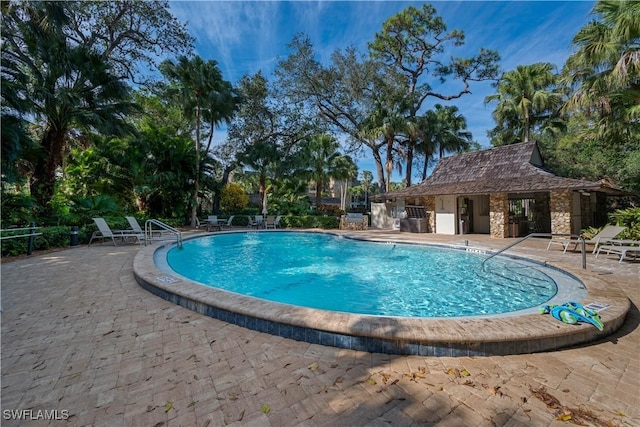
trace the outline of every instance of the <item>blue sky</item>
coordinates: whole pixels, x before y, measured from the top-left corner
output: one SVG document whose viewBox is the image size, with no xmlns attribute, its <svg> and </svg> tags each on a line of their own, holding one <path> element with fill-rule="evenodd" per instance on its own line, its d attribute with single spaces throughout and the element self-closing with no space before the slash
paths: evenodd
<svg viewBox="0 0 640 427">
<path fill-rule="evenodd" d="M 365 52 L 368 44 L 381 29 L 384 21 L 410 5 L 419 7 L 425 2 L 395 1 L 171 1 L 171 10 L 176 17 L 187 24 L 190 32 L 196 39 L 196 53 L 206 60 L 213 59 L 217 61 L 225 79 L 235 84 L 244 74 L 254 74 L 260 70 L 269 77 L 278 61 L 287 55 L 287 45 L 296 33 L 304 33 L 310 37 L 321 61 L 326 61 L 334 50 L 352 45 Z M 505 71 L 537 62 L 552 62 L 560 69 L 572 51 L 571 41 L 576 32 L 590 20 L 589 14 L 595 2 L 591 1 L 437 1 L 431 2 L 449 29 L 463 30 L 467 41 L 462 49 L 451 49 L 451 55 L 462 56 L 475 54 L 481 47 L 497 50 L 501 57 L 501 69 Z M 493 105 L 484 105 L 484 97 L 496 91 L 489 83 L 477 83 L 470 88 L 473 93 L 453 102 L 465 116 L 474 139 L 484 147 L 490 146 L 486 133 L 495 125 L 491 116 Z M 360 169 L 375 171 L 372 161 L 363 156 L 358 162 Z M 442 100 L 425 103 L 426 108 Z M 225 138 L 222 130 L 216 139 Z"/>
</svg>

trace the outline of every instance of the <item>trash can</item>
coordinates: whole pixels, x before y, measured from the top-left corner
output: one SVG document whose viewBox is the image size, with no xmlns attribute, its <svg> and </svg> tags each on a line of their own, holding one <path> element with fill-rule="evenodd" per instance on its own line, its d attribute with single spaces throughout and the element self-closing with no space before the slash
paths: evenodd
<svg viewBox="0 0 640 427">
<path fill-rule="evenodd" d="M 77 226 L 73 226 L 71 227 L 70 240 L 70 245 L 71 247 L 75 247 L 79 245 L 78 234 L 78 228 Z"/>
</svg>

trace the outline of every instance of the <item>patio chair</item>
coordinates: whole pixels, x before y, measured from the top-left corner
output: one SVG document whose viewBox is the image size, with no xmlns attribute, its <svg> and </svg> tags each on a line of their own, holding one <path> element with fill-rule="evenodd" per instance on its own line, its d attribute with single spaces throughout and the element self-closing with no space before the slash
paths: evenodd
<svg viewBox="0 0 640 427">
<path fill-rule="evenodd" d="M 93 233 L 90 239 L 89 247 L 94 239 L 101 238 L 102 242 L 103 242 L 105 238 L 109 238 L 113 241 L 114 246 L 118 246 L 115 240 L 116 237 L 120 238 L 124 241 L 129 238 L 134 238 L 141 244 L 144 239 L 144 233 L 138 233 L 132 230 L 112 230 L 103 218 L 93 218 L 93 219 L 99 229 Z"/>
<path fill-rule="evenodd" d="M 610 242 L 615 239 L 617 235 L 623 232 L 628 227 L 623 227 L 616 225 L 607 225 L 597 234 L 590 239 L 584 241 L 585 244 L 594 246 L 592 254 L 596 253 L 600 244 Z M 566 253 L 569 245 L 573 245 L 573 251 L 575 251 L 581 241 L 577 239 L 561 239 L 551 239 L 547 246 L 547 250 L 554 244 L 562 245 L 564 248 L 564 253 Z"/>
<path fill-rule="evenodd" d="M 234 216 L 235 215 L 231 215 L 226 221 L 227 222 L 218 222 L 219 227 L 222 229 L 222 227 L 232 228 L 232 223 Z"/>
<path fill-rule="evenodd" d="M 626 240 L 621 240 L 619 244 L 603 245 L 599 245 L 596 254 L 596 259 L 602 250 L 608 254 L 615 254 L 620 256 L 619 262 L 621 263 L 625 258 L 629 252 L 634 253 L 633 258 L 634 260 L 637 259 L 640 254 L 640 241 Z"/>
<path fill-rule="evenodd" d="M 265 224 L 265 228 L 267 229 L 271 228 L 275 229 L 276 227 L 275 220 L 276 222 L 276 216 L 274 215 L 269 215 L 266 217 Z"/>
<path fill-rule="evenodd" d="M 218 231 L 220 231 L 221 227 L 218 221 L 217 215 L 209 215 L 206 220 L 207 232 L 211 231 L 212 228 L 217 227 Z"/>
<path fill-rule="evenodd" d="M 281 216 L 282 215 L 277 215 L 274 222 L 274 228 L 280 228 Z"/>
</svg>

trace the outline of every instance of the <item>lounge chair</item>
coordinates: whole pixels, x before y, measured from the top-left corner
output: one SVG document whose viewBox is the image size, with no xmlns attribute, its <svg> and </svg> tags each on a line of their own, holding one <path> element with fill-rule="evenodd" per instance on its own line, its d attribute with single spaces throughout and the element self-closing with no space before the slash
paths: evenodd
<svg viewBox="0 0 640 427">
<path fill-rule="evenodd" d="M 599 232 L 590 239 L 585 239 L 585 244 L 589 244 L 594 245 L 593 253 L 595 255 L 600 244 L 607 243 L 615 239 L 615 237 L 624 231 L 627 228 L 622 226 L 607 225 Z M 580 241 L 579 239 L 561 238 L 552 238 L 547 247 L 547 251 L 552 244 L 558 244 L 563 246 L 564 248 L 563 252 L 566 253 L 570 245 L 573 245 L 573 251 L 575 251 Z"/>
<path fill-rule="evenodd" d="M 126 218 L 133 232 L 138 233 L 144 234 L 144 231 L 137 221 L 136 217 L 128 216 L 124 218 Z"/>
<path fill-rule="evenodd" d="M 616 254 L 620 256 L 619 262 L 621 263 L 626 257 L 628 252 L 634 253 L 633 260 L 637 259 L 640 254 L 640 241 L 622 240 L 617 244 L 599 245 L 596 254 L 596 259 L 602 250 L 608 254 Z"/>
<path fill-rule="evenodd" d="M 274 228 L 280 228 L 281 216 L 282 215 L 277 215 L 275 219 L 274 226 Z"/>
<path fill-rule="evenodd" d="M 114 246 L 118 246 L 115 240 L 116 236 L 124 241 L 129 238 L 134 238 L 141 244 L 144 239 L 144 233 L 138 233 L 132 230 L 112 230 L 103 218 L 93 218 L 93 219 L 99 229 L 93 233 L 90 239 L 89 247 L 94 239 L 101 238 L 102 242 L 103 242 L 105 238 L 109 238 L 114 242 Z"/>
</svg>

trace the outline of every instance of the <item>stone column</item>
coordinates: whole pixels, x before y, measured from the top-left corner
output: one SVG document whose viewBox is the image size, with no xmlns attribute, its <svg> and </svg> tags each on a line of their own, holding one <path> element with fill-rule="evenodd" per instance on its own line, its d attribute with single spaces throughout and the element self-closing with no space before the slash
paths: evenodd
<svg viewBox="0 0 640 427">
<path fill-rule="evenodd" d="M 490 210 L 489 217 L 490 215 L 490 234 L 492 238 L 505 238 L 509 236 L 508 224 L 509 214 L 508 196 L 507 193 L 497 193 L 493 194 L 490 194 L 489 204 Z"/>
<path fill-rule="evenodd" d="M 556 234 L 571 234 L 572 230 L 572 207 L 573 203 L 572 190 L 551 190 L 550 195 L 551 229 L 551 233 Z"/>
<path fill-rule="evenodd" d="M 436 219 L 435 212 L 435 196 L 426 196 L 424 201 L 426 209 L 428 214 L 428 232 L 432 233 L 436 233 L 435 226 L 435 217 Z"/>
</svg>

